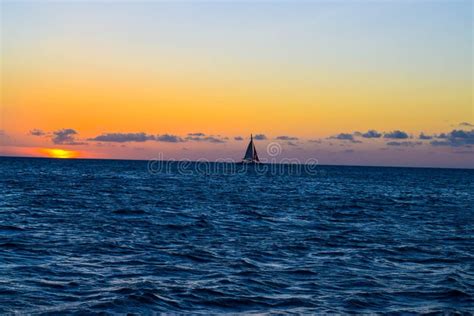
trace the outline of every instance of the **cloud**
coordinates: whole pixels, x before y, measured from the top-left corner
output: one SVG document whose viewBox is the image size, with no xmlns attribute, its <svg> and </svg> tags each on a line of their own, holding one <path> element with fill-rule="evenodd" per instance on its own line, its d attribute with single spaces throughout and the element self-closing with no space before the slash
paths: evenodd
<svg viewBox="0 0 474 316">
<path fill-rule="evenodd" d="M 168 134 L 164 134 L 162 135 L 157 135 L 154 140 L 161 142 L 165 142 L 174 143 L 184 142 L 184 141 L 181 137 L 174 135 Z"/>
<path fill-rule="evenodd" d="M 184 139 L 178 135 L 166 134 L 156 135 L 147 134 L 143 132 L 137 133 L 105 133 L 96 137 L 87 139 L 91 141 L 112 142 L 122 143 L 129 142 L 141 142 L 152 141 L 174 143 L 179 143 L 189 141 L 203 142 L 218 143 L 224 143 L 225 139 L 214 136 L 202 136 L 206 134 L 200 133 L 189 133 Z"/>
<path fill-rule="evenodd" d="M 155 136 L 146 134 L 147 133 L 140 132 L 138 133 L 106 133 L 87 140 L 91 141 L 114 142 L 120 143 L 129 142 L 144 142 L 150 140 L 155 140 Z"/>
<path fill-rule="evenodd" d="M 431 145 L 436 146 L 444 146 L 459 147 L 464 146 L 469 147 L 474 144 L 474 129 L 469 131 L 459 130 L 453 130 L 447 134 L 441 134 L 436 137 L 439 139 L 444 139 L 441 141 L 437 140 L 431 141 Z"/>
<path fill-rule="evenodd" d="M 419 136 L 419 139 L 424 140 L 429 140 L 433 138 L 433 136 L 427 135 L 425 135 L 422 131 Z"/>
<path fill-rule="evenodd" d="M 361 141 L 355 140 L 353 135 L 351 134 L 345 133 L 341 133 L 339 134 L 334 136 L 328 137 L 331 139 L 335 139 L 339 140 L 348 141 L 355 143 L 361 143 Z"/>
<path fill-rule="evenodd" d="M 423 142 L 417 142 L 405 141 L 399 142 L 395 141 L 390 142 L 386 143 L 386 145 L 391 146 L 395 146 L 412 147 L 423 144 L 421 143 Z"/>
<path fill-rule="evenodd" d="M 309 139 L 308 142 L 313 143 L 321 144 L 322 142 L 322 140 L 320 139 Z"/>
<path fill-rule="evenodd" d="M 287 145 L 292 146 L 299 146 L 297 144 L 291 141 L 289 141 L 288 140 Z"/>
<path fill-rule="evenodd" d="M 54 131 L 53 133 L 52 140 L 54 144 L 69 145 L 84 145 L 88 143 L 81 142 L 77 142 L 75 138 L 78 133 L 73 129 L 67 128 L 69 129 L 63 129 Z"/>
<path fill-rule="evenodd" d="M 242 141 L 244 139 L 240 136 L 236 136 L 235 138 L 234 136 L 234 140 L 238 141 Z"/>
<path fill-rule="evenodd" d="M 203 142 L 220 143 L 224 143 L 230 138 L 226 137 L 222 137 L 221 135 L 208 135 L 208 137 L 205 133 L 199 132 L 195 132 L 197 133 L 188 133 L 186 138 L 185 139 L 185 140 Z"/>
<path fill-rule="evenodd" d="M 383 135 L 375 130 L 370 130 L 365 133 L 361 133 L 360 136 L 362 136 L 364 138 L 379 138 Z"/>
<path fill-rule="evenodd" d="M 448 138 L 457 139 L 462 139 L 469 142 L 474 143 L 474 130 L 468 131 L 458 130 L 455 130 L 451 131 Z"/>
<path fill-rule="evenodd" d="M 289 136 L 283 135 L 281 136 L 276 137 L 277 140 L 290 141 L 295 141 L 299 139 L 296 137 Z"/>
<path fill-rule="evenodd" d="M 29 135 L 36 136 L 45 136 L 46 134 L 47 133 L 40 129 L 34 129 L 29 131 Z"/>
<path fill-rule="evenodd" d="M 256 135 L 252 137 L 256 140 L 265 140 L 267 139 L 266 135 L 262 134 L 256 134 Z"/>
<path fill-rule="evenodd" d="M 347 140 L 354 140 L 353 135 L 351 134 L 345 133 L 341 133 L 339 134 L 331 137 L 332 139 Z"/>
<path fill-rule="evenodd" d="M 204 136 L 206 137 L 198 136 L 187 136 L 185 139 L 185 140 L 190 141 L 202 142 L 219 143 L 223 143 L 227 142 L 225 140 L 211 135 L 212 136 Z"/>
<path fill-rule="evenodd" d="M 472 124 L 468 122 L 461 122 L 459 125 L 459 126 L 464 127 L 474 127 L 474 124 Z"/>
<path fill-rule="evenodd" d="M 209 137 L 205 137 L 205 141 L 207 141 L 213 143 L 223 143 L 227 142 L 223 139 L 221 139 L 211 136 L 207 136 Z"/>
<path fill-rule="evenodd" d="M 435 141 L 431 141 L 430 144 L 434 146 L 453 146 L 449 143 L 451 142 L 445 141 L 441 141 L 433 140 Z"/>
<path fill-rule="evenodd" d="M 405 139 L 409 138 L 409 135 L 405 132 L 398 130 L 397 130 L 387 133 L 384 134 L 384 138 L 393 139 Z"/>
</svg>

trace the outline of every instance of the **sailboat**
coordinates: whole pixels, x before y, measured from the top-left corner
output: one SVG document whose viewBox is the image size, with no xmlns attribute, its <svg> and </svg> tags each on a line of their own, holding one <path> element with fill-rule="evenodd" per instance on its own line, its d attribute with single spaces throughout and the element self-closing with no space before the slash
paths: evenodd
<svg viewBox="0 0 474 316">
<path fill-rule="evenodd" d="M 260 163 L 260 161 L 253 141 L 253 136 L 251 133 L 251 139 L 247 147 L 247 149 L 241 163 L 246 164 L 255 164 Z"/>
</svg>

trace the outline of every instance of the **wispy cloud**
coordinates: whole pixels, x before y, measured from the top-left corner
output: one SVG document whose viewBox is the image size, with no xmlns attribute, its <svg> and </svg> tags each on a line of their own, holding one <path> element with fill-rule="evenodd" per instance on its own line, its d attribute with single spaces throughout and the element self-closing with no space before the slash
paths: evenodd
<svg viewBox="0 0 474 316">
<path fill-rule="evenodd" d="M 161 142 L 178 143 L 186 141 L 184 140 L 180 137 L 176 135 L 167 134 L 163 134 L 161 135 L 156 135 L 155 140 Z"/>
<path fill-rule="evenodd" d="M 474 144 L 474 129 L 469 131 L 459 130 L 453 130 L 447 134 L 440 134 L 437 138 L 443 140 L 436 140 L 430 142 L 434 146 L 444 146 L 459 147 L 464 146 L 469 147 Z"/>
<path fill-rule="evenodd" d="M 196 132 L 198 133 L 188 133 L 187 135 L 191 137 L 200 137 L 205 136 L 205 134 L 200 132 Z"/>
<path fill-rule="evenodd" d="M 418 138 L 422 140 L 429 140 L 433 138 L 433 136 L 424 134 L 425 133 L 421 132 Z"/>
<path fill-rule="evenodd" d="M 396 131 L 389 132 L 384 134 L 384 138 L 391 139 L 408 139 L 409 137 L 409 136 L 406 132 L 398 130 L 394 130 Z"/>
<path fill-rule="evenodd" d="M 353 143 L 360 143 L 362 142 L 355 139 L 353 134 L 345 133 L 341 133 L 334 136 L 329 137 L 329 139 L 334 139 L 338 140 L 349 141 Z"/>
<path fill-rule="evenodd" d="M 256 140 L 265 140 L 267 139 L 266 135 L 262 134 L 256 134 L 253 138 Z"/>
<path fill-rule="evenodd" d="M 155 135 L 151 135 L 141 132 L 138 133 L 105 133 L 96 137 L 88 139 L 90 141 L 113 142 L 121 143 L 128 142 L 144 142 L 150 140 L 155 140 Z"/>
<path fill-rule="evenodd" d="M 278 140 L 289 141 L 295 141 L 299 139 L 296 137 L 284 135 L 280 136 L 278 136 L 274 139 Z"/>
<path fill-rule="evenodd" d="M 74 129 L 68 128 L 67 129 L 63 129 L 57 130 L 53 132 L 52 141 L 54 144 L 69 145 L 84 145 L 88 143 L 76 141 L 76 138 L 75 138 L 78 133 Z"/>
<path fill-rule="evenodd" d="M 370 130 L 365 133 L 361 133 L 360 136 L 364 138 L 379 138 L 383 135 L 375 130 Z"/>
<path fill-rule="evenodd" d="M 414 147 L 422 144 L 422 142 L 418 142 L 404 141 L 400 142 L 396 141 L 390 141 L 392 142 L 387 142 L 386 145 L 391 146 L 395 146 L 410 147 Z"/>
<path fill-rule="evenodd" d="M 174 143 L 180 143 L 189 141 L 200 142 L 221 143 L 225 142 L 226 138 L 222 138 L 214 135 L 207 136 L 203 133 L 188 133 L 186 137 L 183 138 L 177 135 L 167 134 L 161 134 L 155 135 L 149 134 L 142 132 L 136 133 L 105 133 L 89 139 L 87 139 L 91 141 L 112 142 L 122 143 L 129 142 L 141 142 L 152 141 Z"/>
<path fill-rule="evenodd" d="M 194 133 L 196 134 L 200 134 L 200 136 L 192 136 L 192 134 L 188 134 L 188 136 L 184 139 L 187 141 L 203 142 L 216 143 L 224 143 L 227 141 L 226 140 L 213 135 L 207 136 L 205 134 L 201 133 Z"/>
<path fill-rule="evenodd" d="M 468 122 L 461 122 L 459 125 L 459 126 L 464 127 L 474 127 L 474 124 L 472 124 Z"/>
<path fill-rule="evenodd" d="M 29 135 L 36 136 L 45 136 L 47 133 L 40 129 L 33 129 L 29 131 Z"/>
<path fill-rule="evenodd" d="M 87 139 L 90 141 L 113 142 L 117 143 L 136 142 L 140 142 L 153 141 L 174 143 L 185 142 L 182 138 L 178 136 L 169 134 L 155 135 L 148 134 L 143 132 L 138 132 L 136 133 L 105 133 L 97 136 L 93 138 Z"/>
<path fill-rule="evenodd" d="M 241 141 L 244 139 L 240 136 L 237 136 L 233 138 L 235 139 L 233 140 L 237 141 Z"/>
</svg>

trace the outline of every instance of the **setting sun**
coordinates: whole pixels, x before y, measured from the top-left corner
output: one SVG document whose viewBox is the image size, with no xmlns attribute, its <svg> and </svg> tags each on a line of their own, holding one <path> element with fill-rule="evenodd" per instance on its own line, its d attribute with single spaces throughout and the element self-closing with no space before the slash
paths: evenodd
<svg viewBox="0 0 474 316">
<path fill-rule="evenodd" d="M 60 149 L 43 148 L 42 147 L 41 152 L 51 158 L 57 158 L 64 159 L 73 158 L 77 158 L 80 154 L 76 151 L 75 151 Z"/>
</svg>

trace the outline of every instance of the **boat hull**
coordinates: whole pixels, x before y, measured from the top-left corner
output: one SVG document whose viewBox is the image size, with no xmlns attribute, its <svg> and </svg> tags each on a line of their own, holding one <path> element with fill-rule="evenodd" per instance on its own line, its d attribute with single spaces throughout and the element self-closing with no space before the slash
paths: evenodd
<svg viewBox="0 0 474 316">
<path fill-rule="evenodd" d="M 238 162 L 237 164 L 242 165 L 254 165 L 261 164 L 261 162 L 257 161 L 240 161 L 242 162 Z"/>
</svg>

